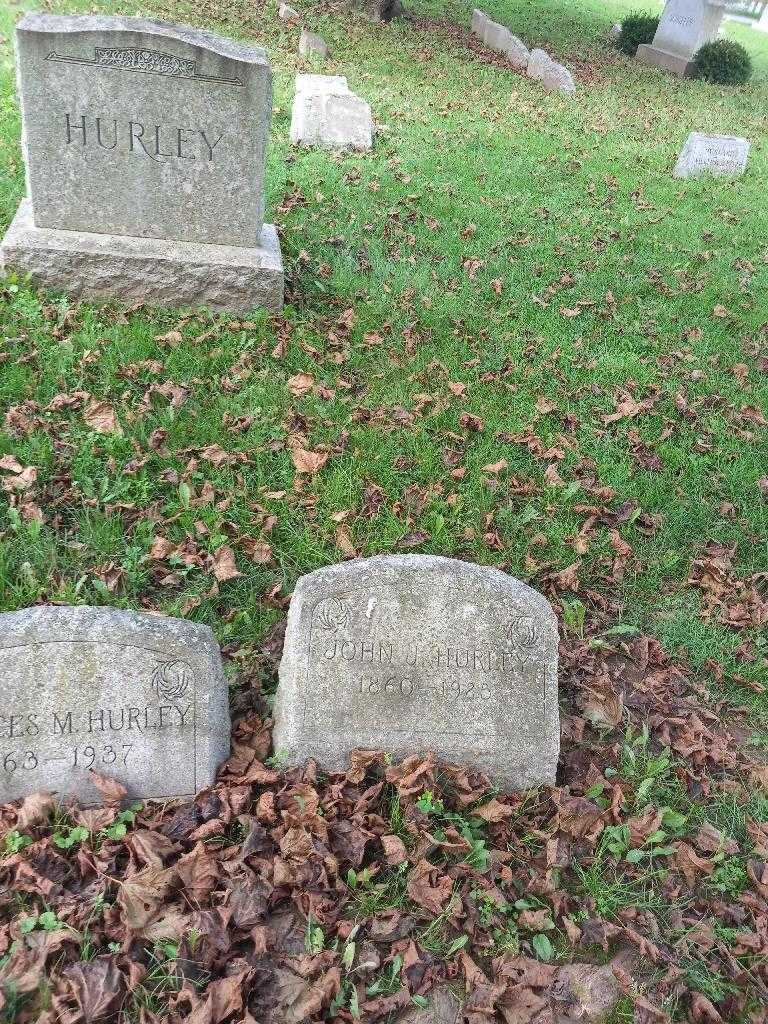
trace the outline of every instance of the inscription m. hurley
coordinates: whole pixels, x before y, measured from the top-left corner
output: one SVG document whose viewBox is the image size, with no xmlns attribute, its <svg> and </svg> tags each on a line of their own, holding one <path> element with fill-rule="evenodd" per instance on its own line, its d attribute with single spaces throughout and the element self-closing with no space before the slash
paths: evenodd
<svg viewBox="0 0 768 1024">
<path fill-rule="evenodd" d="M 124 122 L 105 116 L 88 117 L 84 114 L 79 116 L 65 112 L 62 125 L 67 144 L 91 148 L 145 156 L 156 162 L 162 162 L 166 159 L 214 161 L 214 152 L 224 136 L 224 132 L 164 125 L 146 125 L 136 120 Z"/>
</svg>

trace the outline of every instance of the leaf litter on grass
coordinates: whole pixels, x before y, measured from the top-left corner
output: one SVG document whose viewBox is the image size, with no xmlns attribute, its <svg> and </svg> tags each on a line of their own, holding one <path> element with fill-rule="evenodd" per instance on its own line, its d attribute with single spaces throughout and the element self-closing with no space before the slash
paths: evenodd
<svg viewBox="0 0 768 1024">
<path fill-rule="evenodd" d="M 768 793 L 751 782 L 761 763 L 733 741 L 718 704 L 648 636 L 622 641 L 567 640 L 562 644 L 563 748 L 561 775 L 556 788 L 502 795 L 473 770 L 415 755 L 394 766 L 382 752 L 358 751 L 345 773 L 327 775 L 314 766 L 286 771 L 269 761 L 269 718 L 257 685 L 246 692 L 248 708 L 234 723 L 233 752 L 214 787 L 192 801 L 140 805 L 117 833 L 108 826 L 120 814 L 115 786 L 99 781 L 108 802 L 102 811 L 83 812 L 38 795 L 0 809 L 3 834 L 29 837 L 22 850 L 8 843 L 0 862 L 0 976 L 7 1019 L 42 1022 L 115 1019 L 170 1022 L 389 1021 L 416 1010 L 448 987 L 464 996 L 463 1019 L 472 1024 L 547 1024 L 556 1019 L 588 1019 L 586 1005 L 630 1007 L 638 1023 L 684 1018 L 696 1024 L 764 1020 L 768 996 Z M 55 842 L 77 818 L 85 822 L 65 857 Z"/>
</svg>

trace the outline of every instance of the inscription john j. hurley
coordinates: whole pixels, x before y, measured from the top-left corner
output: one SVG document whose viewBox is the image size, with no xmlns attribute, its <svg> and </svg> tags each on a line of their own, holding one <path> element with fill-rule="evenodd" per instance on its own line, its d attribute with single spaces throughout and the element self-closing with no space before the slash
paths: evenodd
<svg viewBox="0 0 768 1024">
<path fill-rule="evenodd" d="M 265 52 L 204 32 L 145 19 L 28 14 L 17 27 L 17 61 L 30 195 L 37 227 L 254 247 L 259 241 L 263 224 L 264 157 L 271 104 L 271 75 Z"/>
<path fill-rule="evenodd" d="M 311 573 L 298 582 L 292 599 L 276 704 L 274 746 L 296 764 L 311 756 L 330 768 L 341 768 L 354 747 L 379 747 L 399 757 L 433 748 L 445 759 L 475 764 L 509 787 L 519 788 L 553 781 L 559 746 L 559 723 L 557 697 L 557 624 L 551 608 L 542 595 L 500 571 L 433 556 L 391 556 L 352 562 Z"/>
<path fill-rule="evenodd" d="M 0 697 L 0 801 L 18 798 L 42 788 L 92 801 L 96 794 L 88 773 L 90 768 L 121 781 L 135 798 L 191 794 L 212 782 L 217 765 L 229 754 L 227 692 L 218 649 L 208 628 L 180 620 L 106 609 L 42 607 L 0 616 Z"/>
</svg>

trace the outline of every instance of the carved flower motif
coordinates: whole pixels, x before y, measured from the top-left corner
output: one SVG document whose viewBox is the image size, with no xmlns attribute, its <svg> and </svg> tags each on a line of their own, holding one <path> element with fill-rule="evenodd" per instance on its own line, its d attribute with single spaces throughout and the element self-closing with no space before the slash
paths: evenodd
<svg viewBox="0 0 768 1024">
<path fill-rule="evenodd" d="M 193 671 L 187 663 L 181 660 L 174 660 L 159 663 L 152 674 L 152 688 L 157 694 L 158 698 L 169 700 L 177 700 L 182 698 L 192 686 L 194 679 Z"/>
<path fill-rule="evenodd" d="M 331 598 L 322 602 L 316 609 L 316 621 L 321 628 L 335 632 L 347 625 L 350 619 L 350 611 L 346 602 L 337 598 Z"/>
<path fill-rule="evenodd" d="M 509 630 L 510 639 L 519 647 L 523 649 L 528 649 L 535 646 L 538 636 L 538 631 L 535 619 L 531 616 L 523 615 L 514 620 L 510 625 Z"/>
</svg>

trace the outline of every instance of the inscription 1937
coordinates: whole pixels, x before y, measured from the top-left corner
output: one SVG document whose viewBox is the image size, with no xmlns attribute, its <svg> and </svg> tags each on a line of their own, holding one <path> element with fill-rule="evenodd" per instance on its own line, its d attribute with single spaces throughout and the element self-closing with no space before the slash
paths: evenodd
<svg viewBox="0 0 768 1024">
<path fill-rule="evenodd" d="M 106 766 L 117 764 L 127 765 L 135 741 L 146 734 L 170 729 L 181 730 L 193 724 L 194 708 L 192 703 L 84 709 L 77 711 L 21 712 L 0 714 L 0 771 L 11 774 L 17 771 L 30 771 L 43 764 L 55 761 L 66 762 L 73 768 L 91 768 L 98 762 Z M 47 740 L 62 740 L 60 756 L 41 756 L 38 741 L 48 746 Z"/>
</svg>

